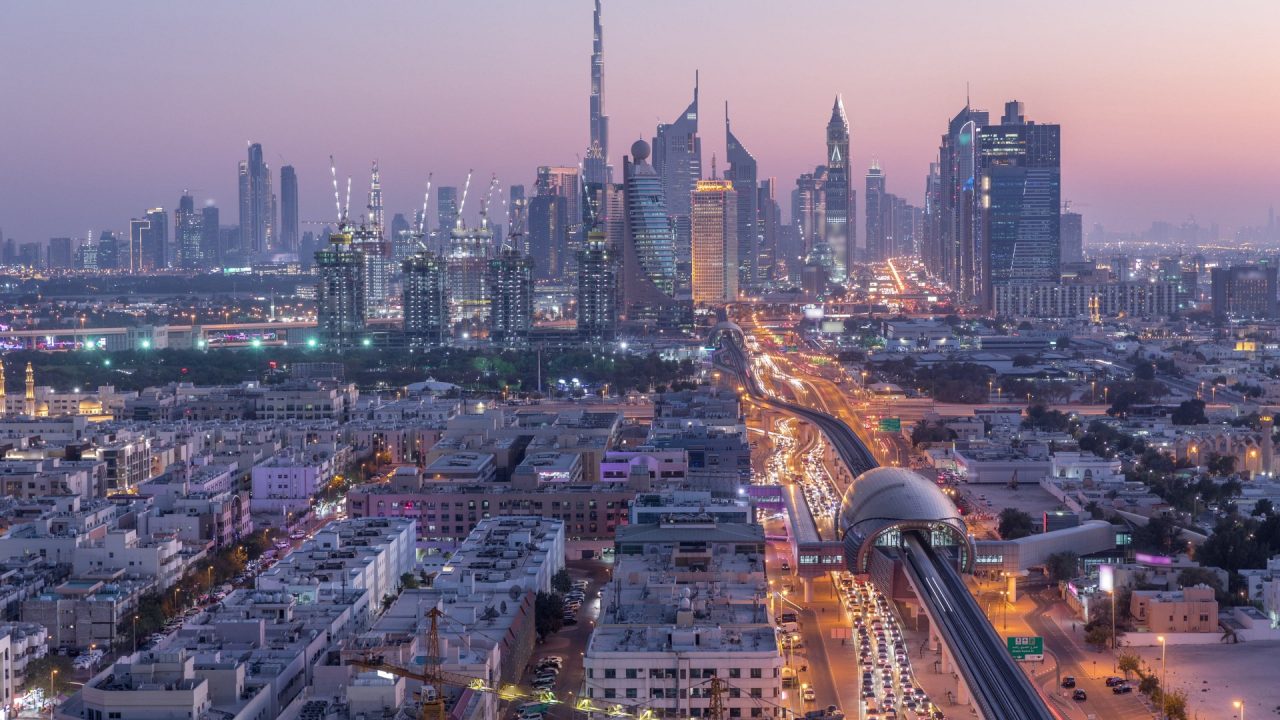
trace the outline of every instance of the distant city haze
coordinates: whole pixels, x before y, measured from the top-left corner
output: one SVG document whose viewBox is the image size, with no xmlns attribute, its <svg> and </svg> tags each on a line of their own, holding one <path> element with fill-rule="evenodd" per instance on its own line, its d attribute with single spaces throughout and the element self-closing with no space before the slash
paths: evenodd
<svg viewBox="0 0 1280 720">
<path fill-rule="evenodd" d="M 591 1 L 354 2 L 125 2 L 3 3 L 5 69 L 0 74 L 0 230 L 22 242 L 128 227 L 128 220 L 157 205 L 173 211 L 184 188 L 221 207 L 223 225 L 236 222 L 238 165 L 249 141 L 260 142 L 274 175 L 287 163 L 297 169 L 302 220 L 335 219 L 327 157 L 336 156 L 340 175 L 353 177 L 353 206 L 363 206 L 371 160 L 379 159 L 388 214 L 419 208 L 429 171 L 436 185 L 461 185 L 470 167 L 477 171 L 466 213 L 472 216 L 493 172 L 502 186 L 533 183 L 536 165 L 574 165 L 587 148 Z M 1280 2 L 926 2 L 876 3 L 805 0 L 604 0 L 606 91 L 615 179 L 620 179 L 621 156 L 636 138 L 652 138 L 656 123 L 673 121 L 691 99 L 695 69 L 701 73 L 703 172 L 709 178 L 712 153 L 724 166 L 723 100 L 730 101 L 734 133 L 757 156 L 761 177 L 777 177 L 784 217 L 796 176 L 824 161 L 824 130 L 835 94 L 842 92 L 851 122 L 852 181 L 857 186 L 874 158 L 885 171 L 888 190 L 918 204 L 946 122 L 964 105 L 967 82 L 973 105 L 998 115 L 1006 99 L 1022 100 L 1030 120 L 1062 124 L 1062 198 L 1110 230 L 1143 230 L 1155 219 L 1235 226 L 1265 224 L 1268 207 L 1280 200 Z"/>
</svg>

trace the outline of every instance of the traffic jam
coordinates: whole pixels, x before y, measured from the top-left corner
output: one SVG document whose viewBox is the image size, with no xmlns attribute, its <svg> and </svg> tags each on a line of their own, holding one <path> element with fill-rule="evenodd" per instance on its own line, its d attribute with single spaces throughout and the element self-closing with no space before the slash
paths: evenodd
<svg viewBox="0 0 1280 720">
<path fill-rule="evenodd" d="M 944 715 L 930 700 L 927 694 L 914 680 L 906 641 L 889 602 L 869 583 L 844 572 L 838 575 L 842 600 L 853 627 L 853 637 L 861 671 L 860 718 L 902 718 L 906 720 L 944 720 Z"/>
</svg>

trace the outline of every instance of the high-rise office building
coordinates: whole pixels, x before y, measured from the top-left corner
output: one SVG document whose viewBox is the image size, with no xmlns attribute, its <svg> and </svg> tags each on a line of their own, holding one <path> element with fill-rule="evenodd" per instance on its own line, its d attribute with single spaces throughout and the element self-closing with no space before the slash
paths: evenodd
<svg viewBox="0 0 1280 720">
<path fill-rule="evenodd" d="M 652 144 L 653 168 L 661 182 L 667 213 L 675 234 L 676 291 L 684 296 L 690 288 L 691 254 L 691 230 L 690 226 L 691 198 L 697 181 L 702 178 L 701 140 L 698 134 L 698 108 L 699 86 L 698 77 L 695 73 L 695 83 L 692 102 L 674 122 L 659 125 Z"/>
<path fill-rule="evenodd" d="M 576 252 L 581 247 L 583 239 L 582 235 L 585 218 L 585 210 L 582 200 L 583 195 L 578 167 L 574 166 L 543 166 L 538 168 L 535 186 L 535 196 L 540 197 L 555 196 L 561 198 L 564 209 L 564 220 L 561 233 L 555 239 L 560 245 L 555 248 L 556 258 L 556 269 L 547 271 L 549 275 L 561 280 L 563 275 L 570 275 L 575 272 Z"/>
<path fill-rule="evenodd" d="M 589 232 L 585 247 L 579 252 L 577 287 L 577 328 L 579 339 L 588 343 L 603 343 L 612 341 L 616 338 L 618 317 L 617 308 L 616 259 L 605 231 L 598 228 Z"/>
<path fill-rule="evenodd" d="M 1211 269 L 1211 288 L 1212 310 L 1214 318 L 1221 321 L 1236 319 L 1277 319 L 1277 268 L 1257 265 L 1236 265 L 1228 267 L 1216 267 Z"/>
<path fill-rule="evenodd" d="M 488 261 L 488 275 L 490 306 L 490 320 L 489 335 L 492 342 L 500 345 L 513 346 L 526 344 L 532 327 L 533 309 L 533 261 L 515 250 L 507 249 Z"/>
<path fill-rule="evenodd" d="M 1020 282 L 1056 282 L 1060 272 L 1059 224 L 1061 208 L 1060 126 L 1053 124 L 1039 124 L 1025 120 L 1022 102 L 1012 101 L 1005 104 L 1005 112 L 999 125 L 988 125 L 978 130 L 978 179 L 982 211 L 982 236 L 985 249 L 982 277 L 984 307 L 992 307 L 992 287 L 997 284 Z"/>
<path fill-rule="evenodd" d="M 220 216 L 219 209 L 213 205 L 207 205 L 200 210 L 201 235 L 200 241 L 201 255 L 207 265 L 214 267 L 221 267 L 223 262 L 220 241 Z"/>
<path fill-rule="evenodd" d="M 280 169 L 280 224 L 279 241 L 277 245 L 278 250 L 285 253 L 295 253 L 299 252 L 300 227 L 297 178 L 294 166 L 286 165 Z"/>
<path fill-rule="evenodd" d="M 701 180 L 696 185 L 691 204 L 692 261 L 692 298 L 695 305 L 717 305 L 737 300 L 739 272 L 738 260 L 737 195 L 732 182 L 717 180 Z"/>
<path fill-rule="evenodd" d="M 155 208 L 148 211 L 143 218 L 136 218 L 131 220 L 127 263 L 126 267 L 133 272 L 141 272 L 158 270 L 166 267 L 165 253 L 168 240 L 167 224 L 167 213 L 161 208 Z"/>
<path fill-rule="evenodd" d="M 18 264 L 25 267 L 33 269 L 40 269 L 44 267 L 45 259 L 45 253 L 41 243 L 35 242 L 28 242 L 18 244 Z"/>
<path fill-rule="evenodd" d="M 796 188 L 792 196 L 792 222 L 798 225 L 804 244 L 803 257 L 797 259 L 803 260 L 812 254 L 817 246 L 823 243 L 823 234 L 826 223 L 825 196 L 823 189 L 827 176 L 825 166 L 818 166 L 813 173 L 804 173 L 796 180 Z"/>
<path fill-rule="evenodd" d="M 395 213 L 390 224 L 390 234 L 392 258 L 392 270 L 401 269 L 404 261 L 413 256 L 417 249 L 417 238 L 409 222 L 403 213 Z"/>
<path fill-rule="evenodd" d="M 375 160 L 372 167 L 370 187 L 364 220 L 352 233 L 352 246 L 362 254 L 364 265 L 364 292 L 366 307 L 366 319 L 387 315 L 391 288 L 391 246 L 384 233 L 384 214 L 382 202 L 379 167 Z"/>
<path fill-rule="evenodd" d="M 850 181 L 850 136 L 849 125 L 841 96 L 837 94 L 826 130 L 826 177 L 823 187 L 825 205 L 823 239 L 836 259 L 836 279 L 842 278 L 856 259 L 855 198 Z"/>
<path fill-rule="evenodd" d="M 432 347 L 440 346 L 447 342 L 450 334 L 448 295 L 445 288 L 446 272 L 446 261 L 430 251 L 419 250 L 403 262 L 402 271 L 404 332 L 411 344 Z"/>
<path fill-rule="evenodd" d="M 867 261 L 882 261 L 889 256 L 886 246 L 886 236 L 883 218 L 883 202 L 886 192 L 886 178 L 877 161 L 873 162 L 866 175 L 865 182 L 865 235 L 866 257 Z"/>
<path fill-rule="evenodd" d="M 550 194 L 540 194 L 529 200 L 527 244 L 530 254 L 540 260 L 534 272 L 538 280 L 556 280 L 561 278 L 563 253 L 568 244 L 566 233 L 567 219 L 568 214 L 565 199 L 559 196 Z"/>
<path fill-rule="evenodd" d="M 939 152 L 940 175 L 939 246 L 943 256 L 941 266 L 945 272 L 943 279 L 956 294 L 960 301 L 968 303 L 979 302 L 983 296 L 981 271 L 985 249 L 980 231 L 981 219 L 976 182 L 978 163 L 977 137 L 980 130 L 988 124 L 988 112 L 973 109 L 967 104 L 949 123 L 947 131 L 942 137 Z"/>
<path fill-rule="evenodd" d="M 459 216 L 459 203 L 458 188 L 454 186 L 442 186 L 437 189 L 437 228 L 432 237 L 432 249 L 441 254 L 449 253 L 451 232 L 455 229 Z"/>
<path fill-rule="evenodd" d="M 89 233 L 75 250 L 75 255 L 73 262 L 75 268 L 83 270 L 95 271 L 99 270 L 98 257 L 98 242 L 93 238 L 92 233 Z"/>
<path fill-rule="evenodd" d="M 66 269 L 72 267 L 73 254 L 72 253 L 72 239 L 69 237 L 56 237 L 50 239 L 47 250 L 47 259 L 46 266 L 51 269 Z"/>
<path fill-rule="evenodd" d="M 759 247 L 758 280 L 761 285 L 768 280 L 780 279 L 776 273 L 777 265 L 780 256 L 782 224 L 781 209 L 776 197 L 777 182 L 775 178 L 767 178 L 760 181 L 757 193 L 757 235 Z"/>
<path fill-rule="evenodd" d="M 261 143 L 252 143 L 248 149 L 248 159 L 239 165 L 239 181 L 240 229 L 238 254 L 244 257 L 258 257 L 268 252 L 272 248 L 274 198 L 269 167 L 264 161 Z"/>
<path fill-rule="evenodd" d="M 946 280 L 949 276 L 946 267 L 942 245 L 941 222 L 941 202 L 942 192 L 940 162 L 930 162 L 924 194 L 923 223 L 921 239 L 921 254 L 924 268 L 936 278 Z"/>
<path fill-rule="evenodd" d="M 115 270 L 121 268 L 121 256 L 119 240 L 115 234 L 109 231 L 103 231 L 100 235 L 97 246 L 97 265 L 100 270 Z"/>
<path fill-rule="evenodd" d="M 317 327 L 321 340 L 327 348 L 336 349 L 355 347 L 360 343 L 366 326 L 365 269 L 363 254 L 353 246 L 353 238 L 351 232 L 339 232 L 330 236 L 330 245 L 314 253 L 318 279 L 316 293 Z"/>
<path fill-rule="evenodd" d="M 584 182 L 603 186 L 612 182 L 612 169 L 609 165 L 609 120 L 605 112 L 603 47 L 603 35 L 600 0 L 595 0 L 593 19 L 593 47 L 590 64 L 591 90 L 589 102 L 589 119 L 590 139 L 586 156 L 583 162 Z"/>
<path fill-rule="evenodd" d="M 1060 223 L 1060 235 L 1061 263 L 1081 262 L 1084 258 L 1083 253 L 1083 233 L 1082 214 L 1068 211 L 1061 214 Z"/>
<path fill-rule="evenodd" d="M 180 199 L 178 208 L 174 212 L 176 259 L 175 265 L 189 269 L 204 266 L 203 227 L 203 217 L 195 211 L 193 196 L 185 193 Z"/>
<path fill-rule="evenodd" d="M 725 180 L 730 181 L 737 195 L 737 244 L 740 286 L 754 289 L 762 283 L 763 277 L 760 268 L 760 241 L 758 227 L 758 168 L 756 160 L 734 135 L 730 127 L 727 101 L 725 107 L 726 157 L 729 164 L 724 176 Z"/>
<path fill-rule="evenodd" d="M 622 302 L 619 313 L 629 324 L 649 329 L 678 327 L 685 319 L 684 307 L 676 298 L 676 256 L 675 241 L 664 198 L 663 183 L 649 162 L 650 145 L 640 139 L 631 146 L 632 159 L 623 158 L 623 200 L 625 221 L 622 248 Z"/>
</svg>

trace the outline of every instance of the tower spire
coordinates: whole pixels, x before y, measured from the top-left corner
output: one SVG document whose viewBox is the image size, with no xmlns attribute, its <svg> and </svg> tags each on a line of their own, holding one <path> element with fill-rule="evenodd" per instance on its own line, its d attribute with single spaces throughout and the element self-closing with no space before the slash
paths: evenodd
<svg viewBox="0 0 1280 720">
<path fill-rule="evenodd" d="M 36 412 L 35 387 L 33 364 L 29 361 L 26 366 L 25 377 L 24 414 L 30 417 L 34 417 Z"/>
</svg>

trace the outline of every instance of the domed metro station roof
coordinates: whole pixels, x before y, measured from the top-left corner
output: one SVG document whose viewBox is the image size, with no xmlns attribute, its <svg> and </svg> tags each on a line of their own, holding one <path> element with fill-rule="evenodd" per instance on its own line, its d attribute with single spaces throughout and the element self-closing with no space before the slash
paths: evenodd
<svg viewBox="0 0 1280 720">
<path fill-rule="evenodd" d="M 846 558 L 853 572 L 865 572 L 869 555 L 877 544 L 887 544 L 904 530 L 921 530 L 933 544 L 959 545 L 961 570 L 971 571 L 974 557 L 972 542 L 958 510 L 949 497 L 933 482 L 910 469 L 894 467 L 879 467 L 866 472 L 855 479 L 844 496 L 840 512 L 840 525 L 846 548 Z"/>
</svg>

